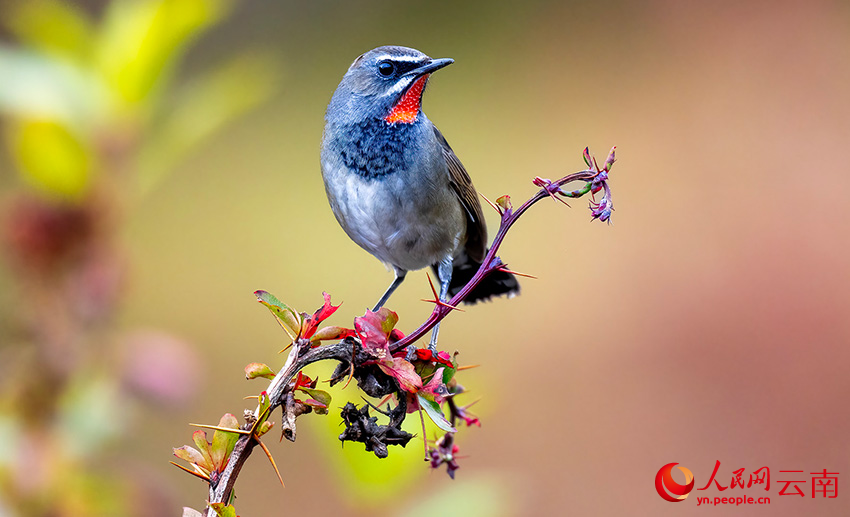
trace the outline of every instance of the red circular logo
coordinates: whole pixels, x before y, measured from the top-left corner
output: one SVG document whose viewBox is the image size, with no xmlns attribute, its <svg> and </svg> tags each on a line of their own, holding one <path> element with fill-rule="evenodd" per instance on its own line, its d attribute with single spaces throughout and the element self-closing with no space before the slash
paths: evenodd
<svg viewBox="0 0 850 517">
<path fill-rule="evenodd" d="M 679 464 L 674 462 L 663 466 L 658 472 L 655 479 L 655 484 L 658 494 L 664 499 L 671 502 L 679 502 L 685 500 L 694 487 L 694 477 L 690 470 L 682 466 L 676 467 L 685 475 L 685 485 L 678 484 L 672 477 L 672 468 Z"/>
</svg>

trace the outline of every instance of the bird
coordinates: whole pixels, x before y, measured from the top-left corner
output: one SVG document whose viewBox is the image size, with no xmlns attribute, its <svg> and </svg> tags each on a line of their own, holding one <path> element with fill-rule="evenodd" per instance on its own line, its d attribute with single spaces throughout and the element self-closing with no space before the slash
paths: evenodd
<svg viewBox="0 0 850 517">
<path fill-rule="evenodd" d="M 362 54 L 353 61 L 333 94 L 326 111 L 320 157 L 324 186 L 333 214 L 349 238 L 394 271 L 394 279 L 372 310 L 377 313 L 404 280 L 407 272 L 431 267 L 440 283 L 440 301 L 445 302 L 465 285 L 479 268 L 487 252 L 487 230 L 477 192 L 468 173 L 443 135 L 422 111 L 422 97 L 431 74 L 453 63 L 451 58 L 434 59 L 415 49 L 399 46 L 382 46 Z M 473 303 L 499 295 L 514 296 L 520 291 L 516 276 L 500 269 L 491 273 L 463 301 Z M 439 324 L 433 330 L 429 348 L 435 351 Z"/>
</svg>

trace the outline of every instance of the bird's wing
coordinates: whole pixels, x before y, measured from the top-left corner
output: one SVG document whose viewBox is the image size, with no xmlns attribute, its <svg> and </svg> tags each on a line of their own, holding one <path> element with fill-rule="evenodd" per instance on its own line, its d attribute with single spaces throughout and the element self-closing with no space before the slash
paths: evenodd
<svg viewBox="0 0 850 517">
<path fill-rule="evenodd" d="M 432 124 L 434 132 L 442 147 L 443 155 L 447 164 L 450 180 L 450 184 L 464 209 L 467 219 L 467 240 L 465 246 L 466 254 L 478 263 L 482 262 L 486 253 L 487 235 L 487 230 L 477 192 L 468 173 L 440 131 Z"/>
</svg>

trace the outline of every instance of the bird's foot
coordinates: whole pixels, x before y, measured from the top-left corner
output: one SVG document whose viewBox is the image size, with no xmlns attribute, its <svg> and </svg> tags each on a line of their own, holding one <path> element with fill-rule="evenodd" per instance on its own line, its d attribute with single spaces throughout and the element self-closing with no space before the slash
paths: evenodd
<svg viewBox="0 0 850 517">
<path fill-rule="evenodd" d="M 406 347 L 406 353 L 405 360 L 410 363 L 416 354 L 416 352 L 417 348 L 415 346 L 411 344 Z"/>
</svg>

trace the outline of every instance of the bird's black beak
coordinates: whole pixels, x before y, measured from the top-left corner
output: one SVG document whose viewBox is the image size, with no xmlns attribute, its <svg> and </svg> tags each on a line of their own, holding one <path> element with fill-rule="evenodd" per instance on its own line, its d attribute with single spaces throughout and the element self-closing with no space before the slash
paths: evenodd
<svg viewBox="0 0 850 517">
<path fill-rule="evenodd" d="M 454 63 L 454 60 L 450 58 L 443 58 L 439 59 L 432 59 L 420 66 L 403 74 L 410 76 L 419 76 L 433 72 Z"/>
</svg>

